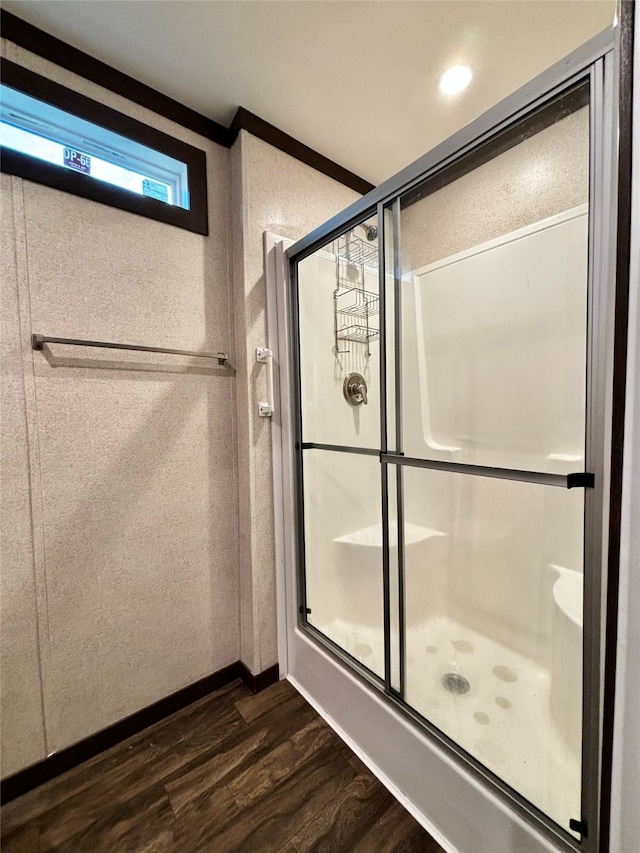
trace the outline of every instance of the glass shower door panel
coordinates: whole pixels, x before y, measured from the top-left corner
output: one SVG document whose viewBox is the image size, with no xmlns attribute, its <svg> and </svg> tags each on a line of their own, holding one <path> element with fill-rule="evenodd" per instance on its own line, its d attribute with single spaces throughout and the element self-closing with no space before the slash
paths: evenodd
<svg viewBox="0 0 640 853">
<path fill-rule="evenodd" d="M 569 831 L 569 820 L 581 817 L 582 643 L 583 491 L 403 466 L 404 486 L 406 660 L 404 701 L 515 790 Z"/>
<path fill-rule="evenodd" d="M 381 514 L 381 476 L 378 456 L 308 449 L 303 453 L 305 581 L 306 590 L 307 622 L 365 667 L 380 677 L 384 676 L 382 533 Z"/>
<path fill-rule="evenodd" d="M 379 448 L 380 424 L 379 298 L 377 216 L 371 216 L 363 224 L 353 227 L 298 264 L 298 293 L 300 352 L 300 391 L 304 442 L 372 448 Z M 362 389 L 362 393 L 348 396 L 348 386 Z"/>
<path fill-rule="evenodd" d="M 554 104 L 522 129 L 519 140 L 495 156 L 483 148 L 480 164 L 459 162 L 450 178 L 439 176 L 401 199 L 402 298 L 402 369 L 403 451 L 410 457 L 561 474 L 584 470 L 586 371 L 589 158 L 589 108 L 583 105 L 587 88 L 571 94 L 568 104 Z"/>
</svg>

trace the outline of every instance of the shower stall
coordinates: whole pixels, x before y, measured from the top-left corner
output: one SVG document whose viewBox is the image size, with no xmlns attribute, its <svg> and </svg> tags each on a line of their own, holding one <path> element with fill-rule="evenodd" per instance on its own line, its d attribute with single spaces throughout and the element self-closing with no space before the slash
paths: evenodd
<svg viewBox="0 0 640 853">
<path fill-rule="evenodd" d="M 616 159 L 615 64 L 611 33 L 604 34 L 288 250 L 292 442 L 295 446 L 295 575 L 296 639 L 344 673 L 345 692 L 353 683 L 409 726 L 531 824 L 536 832 L 569 849 L 596 850 L 600 792 L 602 673 L 605 579 L 609 389 L 611 385 L 613 253 Z"/>
</svg>

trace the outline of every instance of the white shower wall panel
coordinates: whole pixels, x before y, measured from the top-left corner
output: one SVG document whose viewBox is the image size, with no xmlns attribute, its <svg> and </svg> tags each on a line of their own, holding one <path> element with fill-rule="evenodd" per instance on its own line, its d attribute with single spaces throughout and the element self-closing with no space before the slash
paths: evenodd
<svg viewBox="0 0 640 853">
<path fill-rule="evenodd" d="M 323 450 L 305 450 L 304 457 L 305 512 L 309 522 L 306 527 L 306 560 L 307 604 L 311 609 L 309 621 L 342 647 L 369 664 L 375 659 L 378 672 L 382 656 L 382 620 L 381 477 L 378 457 Z M 380 447 L 379 342 L 338 341 L 337 352 L 334 329 L 334 292 L 339 281 L 378 294 L 378 271 L 374 266 L 352 265 L 337 260 L 331 245 L 301 262 L 299 273 L 300 282 L 301 396 L 303 415 L 303 441 L 375 449 Z M 354 407 L 348 403 L 343 392 L 344 379 L 352 372 L 361 374 L 368 385 L 368 403 Z M 362 317 L 338 317 L 338 324 L 363 323 Z M 371 327 L 378 328 L 379 315 L 369 317 Z M 348 304 L 351 297 L 347 294 L 341 298 Z"/>
<path fill-rule="evenodd" d="M 304 440 L 319 443 L 375 448 L 380 446 L 379 341 L 372 341 L 368 346 L 362 342 L 338 341 L 339 352 L 335 353 L 334 318 L 334 291 L 337 285 L 338 266 L 333 254 L 325 250 L 315 254 L 301 262 L 299 275 L 303 284 L 300 289 L 301 378 Z M 368 389 L 368 404 L 353 407 L 346 401 L 343 392 L 343 383 L 346 376 L 356 371 L 366 378 Z M 350 273 L 352 286 L 363 287 L 369 292 L 377 294 L 379 289 L 377 269 L 354 266 Z M 345 263 L 340 263 L 340 270 L 344 280 Z M 379 316 L 370 319 L 378 327 Z"/>
<path fill-rule="evenodd" d="M 403 287 L 403 400 L 406 455 L 532 471 L 583 471 L 585 377 L 586 273 L 586 209 L 581 207 L 441 261 L 416 272 Z M 481 477 L 440 476 L 419 471 L 405 473 L 405 517 L 408 522 L 441 530 L 448 536 L 422 562 L 407 562 L 407 582 L 412 590 L 407 621 L 414 624 L 441 612 L 548 667 L 551 661 L 553 586 L 559 575 L 555 565 L 582 572 L 582 523 L 584 507 L 582 492 Z"/>
<path fill-rule="evenodd" d="M 420 393 L 404 393 L 406 423 L 405 452 L 410 455 L 524 470 L 568 472 L 578 470 L 584 455 L 585 367 L 586 357 L 587 207 L 581 206 L 437 262 L 414 273 L 414 287 L 405 279 L 403 327 L 407 344 L 416 346 L 405 361 L 407 371 L 416 370 L 406 384 Z"/>
<path fill-rule="evenodd" d="M 305 502 L 305 563 L 308 621 L 349 653 L 382 675 L 383 639 L 382 553 L 380 530 L 381 496 L 380 465 L 377 457 L 321 450 L 306 450 L 304 456 Z"/>
<path fill-rule="evenodd" d="M 443 537 L 429 540 L 425 549 L 406 552 L 407 626 L 409 634 L 431 618 L 444 615 L 548 667 L 551 661 L 553 600 L 553 586 L 559 576 L 549 541 L 565 517 L 582 517 L 584 496 L 581 490 L 569 491 L 555 487 L 417 469 L 404 469 L 405 517 L 409 523 L 439 530 Z M 573 536 L 567 529 L 567 549 L 572 548 L 573 565 L 582 568 L 582 536 L 578 530 Z"/>
</svg>

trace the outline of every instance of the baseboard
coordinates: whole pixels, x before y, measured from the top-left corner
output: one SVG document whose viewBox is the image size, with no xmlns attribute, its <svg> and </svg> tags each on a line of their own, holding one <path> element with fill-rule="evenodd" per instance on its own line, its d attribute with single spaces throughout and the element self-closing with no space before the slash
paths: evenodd
<svg viewBox="0 0 640 853">
<path fill-rule="evenodd" d="M 87 760 L 112 747 L 203 697 L 239 679 L 255 694 L 279 680 L 279 668 L 277 664 L 254 676 L 240 660 L 229 665 L 135 713 L 124 719 L 10 776 L 0 782 L 0 801 L 6 803 L 47 782 Z"/>
<path fill-rule="evenodd" d="M 254 676 L 244 663 L 240 662 L 239 665 L 242 671 L 240 675 L 246 686 L 255 694 L 263 690 L 279 680 L 279 665 L 276 664 Z"/>
</svg>

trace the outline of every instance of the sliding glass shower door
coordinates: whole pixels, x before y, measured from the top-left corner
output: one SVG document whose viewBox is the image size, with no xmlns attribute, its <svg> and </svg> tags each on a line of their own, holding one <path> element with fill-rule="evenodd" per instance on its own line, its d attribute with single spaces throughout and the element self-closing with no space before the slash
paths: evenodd
<svg viewBox="0 0 640 853">
<path fill-rule="evenodd" d="M 299 262 L 299 282 L 300 391 L 304 425 L 303 482 L 305 561 L 305 610 L 308 624 L 380 679 L 384 679 L 383 580 L 380 569 L 382 548 L 381 486 L 379 455 L 380 421 L 380 335 L 377 218 L 374 216 Z"/>
<path fill-rule="evenodd" d="M 595 657 L 592 632 L 584 634 L 584 618 L 597 625 L 601 541 L 603 437 L 597 422 L 604 374 L 603 284 L 594 274 L 596 224 L 592 203 L 603 174 L 603 152 L 595 143 L 601 90 L 594 71 L 580 75 L 451 156 L 441 158 L 422 176 L 403 182 L 353 218 L 328 228 L 325 240 L 291 261 L 296 354 L 300 621 L 303 629 L 523 808 L 571 844 L 587 837 L 585 818 L 591 795 L 583 784 L 595 765 L 588 719 L 598 689 L 584 655 Z"/>
<path fill-rule="evenodd" d="M 567 475 L 585 471 L 587 344 L 589 156 L 588 85 L 583 85 L 549 104 L 503 138 L 401 196 L 394 204 L 398 264 L 394 276 L 398 334 L 394 415 L 398 416 L 397 442 L 386 460 L 400 488 L 402 597 L 398 604 L 403 628 L 400 663 L 402 700 L 567 830 L 581 815 L 582 636 L 584 488 L 568 488 Z"/>
</svg>

